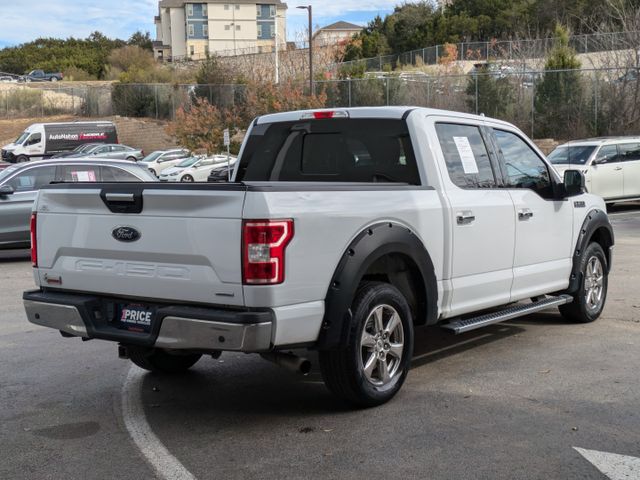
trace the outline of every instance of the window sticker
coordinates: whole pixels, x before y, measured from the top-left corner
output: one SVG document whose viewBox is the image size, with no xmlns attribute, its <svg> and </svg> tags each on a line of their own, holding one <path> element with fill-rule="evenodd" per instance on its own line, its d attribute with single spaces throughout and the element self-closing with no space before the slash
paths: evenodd
<svg viewBox="0 0 640 480">
<path fill-rule="evenodd" d="M 455 143 L 460 157 L 465 174 L 478 174 L 479 172 L 475 157 L 471 146 L 468 137 L 452 137 Z"/>
<path fill-rule="evenodd" d="M 96 182 L 96 175 L 94 171 L 78 171 L 76 172 L 71 172 L 73 182 Z"/>
</svg>

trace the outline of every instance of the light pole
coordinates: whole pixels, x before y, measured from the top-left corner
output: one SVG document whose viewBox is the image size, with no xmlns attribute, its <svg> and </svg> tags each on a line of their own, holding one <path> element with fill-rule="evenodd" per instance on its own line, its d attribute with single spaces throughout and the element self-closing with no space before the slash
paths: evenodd
<svg viewBox="0 0 640 480">
<path fill-rule="evenodd" d="M 310 97 L 314 92 L 313 83 L 314 85 L 313 74 L 313 48 L 312 44 L 313 38 L 312 12 L 312 5 L 306 6 L 298 6 L 297 9 L 304 9 L 308 10 L 309 30 L 309 60 L 310 82 Z"/>
<path fill-rule="evenodd" d="M 274 19 L 275 21 L 275 38 L 274 36 L 275 44 L 275 83 L 279 85 L 279 60 L 278 37 L 278 20 L 285 17 L 277 15 L 277 9 L 276 11 L 276 15 Z"/>
</svg>

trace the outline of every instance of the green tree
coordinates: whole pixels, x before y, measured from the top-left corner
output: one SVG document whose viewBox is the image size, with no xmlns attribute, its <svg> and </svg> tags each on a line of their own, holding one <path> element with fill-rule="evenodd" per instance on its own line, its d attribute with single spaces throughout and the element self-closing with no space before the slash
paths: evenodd
<svg viewBox="0 0 640 480">
<path fill-rule="evenodd" d="M 580 130 L 581 113 L 583 106 L 583 90 L 582 79 L 580 70 L 581 64 L 577 57 L 575 50 L 569 46 L 569 34 L 567 29 L 558 24 L 555 30 L 555 43 L 546 60 L 545 71 L 542 81 L 536 86 L 534 103 L 535 115 L 535 134 L 539 137 L 553 136 L 557 138 L 570 138 L 576 135 Z"/>
<path fill-rule="evenodd" d="M 146 50 L 153 51 L 153 44 L 150 35 L 149 31 L 145 32 L 137 31 L 132 35 L 126 43 L 131 46 L 136 46 L 142 48 Z"/>
<path fill-rule="evenodd" d="M 507 114 L 510 107 L 514 101 L 514 91 L 509 78 L 505 77 L 500 78 L 495 72 L 490 72 L 487 67 L 483 67 L 477 72 L 469 77 L 466 90 L 468 96 L 467 103 L 469 110 L 474 113 L 482 113 L 495 118 L 504 118 Z"/>
</svg>

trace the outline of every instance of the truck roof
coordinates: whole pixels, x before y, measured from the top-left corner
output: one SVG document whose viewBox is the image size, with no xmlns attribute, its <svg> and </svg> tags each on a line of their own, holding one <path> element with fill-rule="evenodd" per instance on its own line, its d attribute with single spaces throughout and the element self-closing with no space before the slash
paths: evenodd
<svg viewBox="0 0 640 480">
<path fill-rule="evenodd" d="M 315 113 L 328 112 L 346 112 L 350 118 L 370 118 L 401 119 L 406 117 L 410 113 L 414 111 L 421 111 L 427 116 L 445 116 L 481 120 L 508 125 L 508 123 L 503 121 L 482 116 L 460 112 L 429 108 L 406 106 L 382 106 L 380 107 L 369 107 L 335 108 L 313 109 L 289 112 L 275 113 L 262 116 L 257 119 L 257 124 L 294 121 L 301 120 L 303 116 L 311 115 Z"/>
</svg>

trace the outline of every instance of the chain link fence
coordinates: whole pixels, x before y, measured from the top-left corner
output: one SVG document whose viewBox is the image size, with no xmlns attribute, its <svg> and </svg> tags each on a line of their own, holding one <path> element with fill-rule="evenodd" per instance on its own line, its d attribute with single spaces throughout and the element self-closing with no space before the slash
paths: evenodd
<svg viewBox="0 0 640 480">
<path fill-rule="evenodd" d="M 409 66 L 438 65 L 444 59 L 448 61 L 502 61 L 524 59 L 535 59 L 544 58 L 553 47 L 556 40 L 552 38 L 539 39 L 483 42 L 463 42 L 456 44 L 433 46 L 402 53 L 337 63 L 334 67 L 341 68 L 361 68 L 368 72 L 394 70 L 400 65 Z M 575 35 L 570 37 L 569 44 L 578 54 L 585 54 L 629 49 L 640 34 L 634 31 Z"/>
<path fill-rule="evenodd" d="M 595 70 L 537 71 L 506 69 L 487 73 L 482 71 L 464 75 L 414 76 L 389 75 L 371 78 L 314 82 L 314 93 L 325 98 L 326 107 L 341 107 L 409 105 L 481 114 L 514 123 L 533 138 L 552 138 L 565 139 L 601 135 L 640 134 L 640 82 L 637 68 L 612 68 Z M 98 86 L 18 87 L 0 90 L 0 118 L 34 118 L 55 115 L 68 115 L 96 118 L 118 115 L 172 121 L 180 108 L 188 110 L 198 98 L 203 98 L 213 105 L 225 109 L 243 109 L 250 89 L 247 85 L 116 84 Z"/>
</svg>

